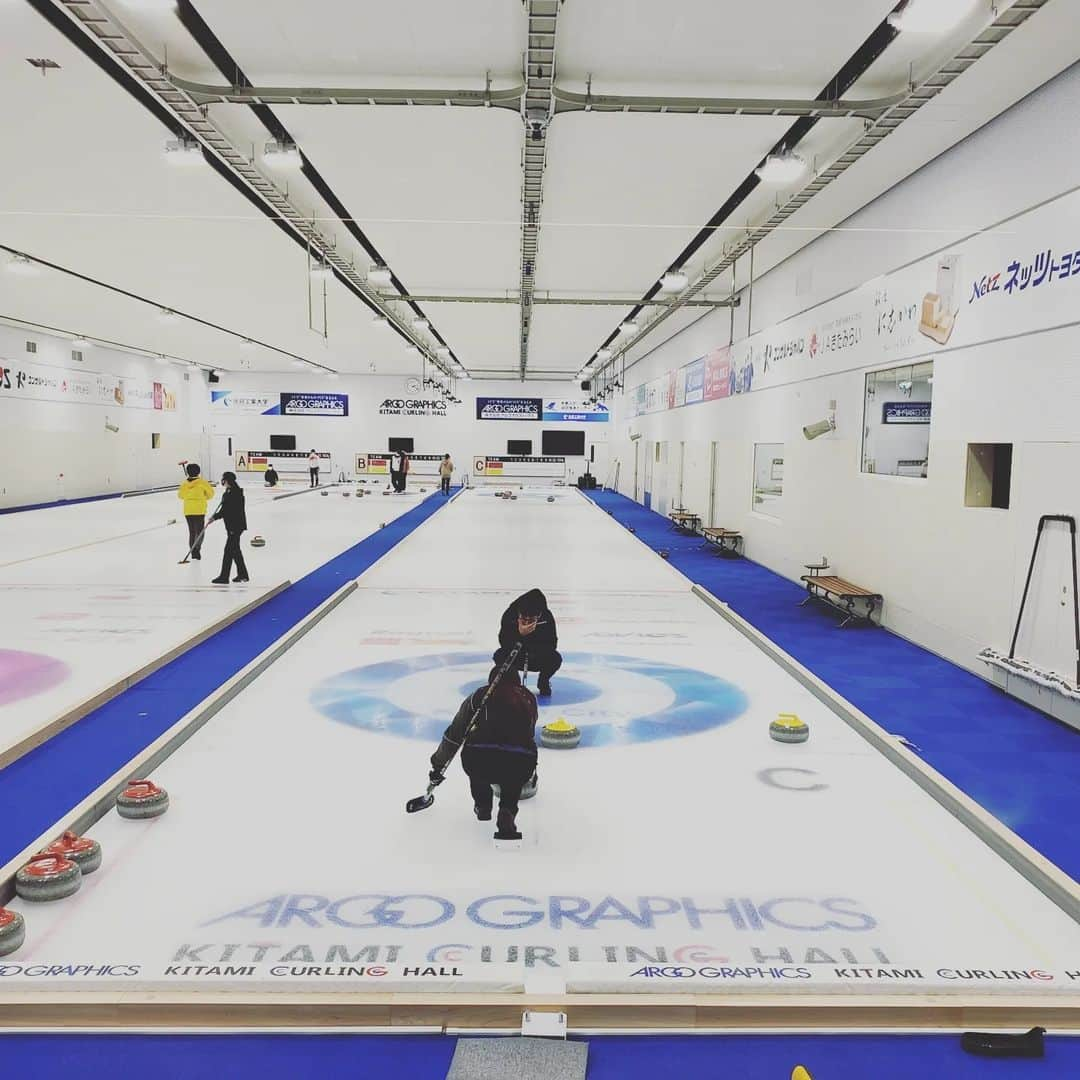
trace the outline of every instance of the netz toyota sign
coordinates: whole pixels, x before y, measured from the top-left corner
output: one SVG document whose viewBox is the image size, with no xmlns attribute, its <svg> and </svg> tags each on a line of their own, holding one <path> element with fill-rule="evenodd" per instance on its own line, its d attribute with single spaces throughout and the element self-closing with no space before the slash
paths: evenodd
<svg viewBox="0 0 1080 1080">
<path fill-rule="evenodd" d="M 405 399 L 388 398 L 383 400 L 379 408 L 379 415 L 402 416 L 434 416 L 445 417 L 447 413 L 447 404 L 446 400 L 409 398 Z"/>
</svg>

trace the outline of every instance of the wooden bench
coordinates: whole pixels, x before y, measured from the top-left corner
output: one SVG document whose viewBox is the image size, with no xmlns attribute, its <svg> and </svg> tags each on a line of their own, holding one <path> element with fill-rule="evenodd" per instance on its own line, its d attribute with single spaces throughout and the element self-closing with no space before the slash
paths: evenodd
<svg viewBox="0 0 1080 1080">
<path fill-rule="evenodd" d="M 700 530 L 701 534 L 706 540 L 706 546 L 712 546 L 722 554 L 739 555 L 738 547 L 742 542 L 742 535 L 739 531 L 718 527 L 707 527 Z"/>
<path fill-rule="evenodd" d="M 674 510 L 668 515 L 675 529 L 693 534 L 696 533 L 701 521 L 700 516 L 694 513 L 683 510 Z"/>
<path fill-rule="evenodd" d="M 883 601 L 882 595 L 863 588 L 836 576 L 824 576 L 820 572 L 828 568 L 826 564 L 811 564 L 806 567 L 811 572 L 801 577 L 806 586 L 808 596 L 802 602 L 803 606 L 812 599 L 821 599 L 845 615 L 838 627 L 842 628 L 853 621 L 864 622 L 873 626 L 872 616 L 874 611 Z M 858 602 L 865 604 L 865 610 L 861 613 L 855 608 Z"/>
</svg>

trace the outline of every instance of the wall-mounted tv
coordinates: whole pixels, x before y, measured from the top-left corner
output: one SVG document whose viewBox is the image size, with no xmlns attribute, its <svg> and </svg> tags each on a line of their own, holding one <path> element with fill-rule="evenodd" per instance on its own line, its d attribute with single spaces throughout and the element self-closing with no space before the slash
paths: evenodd
<svg viewBox="0 0 1080 1080">
<path fill-rule="evenodd" d="M 270 449 L 281 451 L 292 451 L 296 450 L 296 435 L 272 435 L 270 437 Z"/>
<path fill-rule="evenodd" d="M 508 440 L 507 447 L 507 452 L 508 456 L 530 456 L 532 453 L 532 440 Z"/>
<path fill-rule="evenodd" d="M 389 440 L 388 448 L 391 453 L 399 451 L 410 453 L 414 453 L 414 438 L 410 437 L 390 437 Z"/>
<path fill-rule="evenodd" d="M 585 432 L 580 430 L 554 430 L 542 432 L 542 456 L 585 456 Z"/>
</svg>

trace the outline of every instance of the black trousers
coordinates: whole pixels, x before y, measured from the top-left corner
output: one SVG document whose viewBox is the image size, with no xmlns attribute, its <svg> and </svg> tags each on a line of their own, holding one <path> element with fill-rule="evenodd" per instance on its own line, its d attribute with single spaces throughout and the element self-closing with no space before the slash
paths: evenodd
<svg viewBox="0 0 1080 1080">
<path fill-rule="evenodd" d="M 444 495 L 448 495 L 450 490 L 451 477 L 445 476 L 441 478 L 441 490 Z"/>
<path fill-rule="evenodd" d="M 522 789 L 536 771 L 537 757 L 535 750 L 522 752 L 466 746 L 461 751 L 462 766 L 469 777 L 474 804 L 482 809 L 490 809 L 494 802 L 492 783 L 500 786 L 499 812 L 499 825 L 512 825 L 516 817 Z"/>
<path fill-rule="evenodd" d="M 310 480 L 309 485 L 311 487 L 315 487 L 319 486 L 319 470 L 318 466 L 313 468 L 309 468 L 309 476 Z"/>
<path fill-rule="evenodd" d="M 241 546 L 241 532 L 228 531 L 226 543 L 223 554 L 222 568 L 219 576 L 227 579 L 230 575 L 232 566 L 235 561 L 237 576 L 246 579 L 249 575 L 244 559 Z"/>
<path fill-rule="evenodd" d="M 520 653 L 516 666 L 517 670 L 522 670 L 527 662 L 528 671 L 537 671 L 541 678 L 549 678 L 562 667 L 562 656 L 557 650 L 548 650 L 543 652 L 535 653 L 528 651 L 528 642 L 526 638 L 524 663 Z M 501 648 L 494 653 L 493 658 L 494 664 L 499 665 L 504 661 L 509 653 L 509 649 Z"/>
<path fill-rule="evenodd" d="M 187 524 L 189 539 L 189 548 L 193 557 L 200 557 L 202 545 L 200 537 L 205 525 L 205 518 L 201 515 L 185 515 L 185 520 Z"/>
</svg>

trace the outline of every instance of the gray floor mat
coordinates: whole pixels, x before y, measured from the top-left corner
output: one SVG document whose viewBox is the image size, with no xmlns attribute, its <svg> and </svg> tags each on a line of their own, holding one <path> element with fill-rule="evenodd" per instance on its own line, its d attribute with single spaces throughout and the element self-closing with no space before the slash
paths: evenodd
<svg viewBox="0 0 1080 1080">
<path fill-rule="evenodd" d="M 446 1080 L 585 1080 L 588 1048 L 586 1043 L 534 1038 L 459 1038 Z"/>
</svg>

